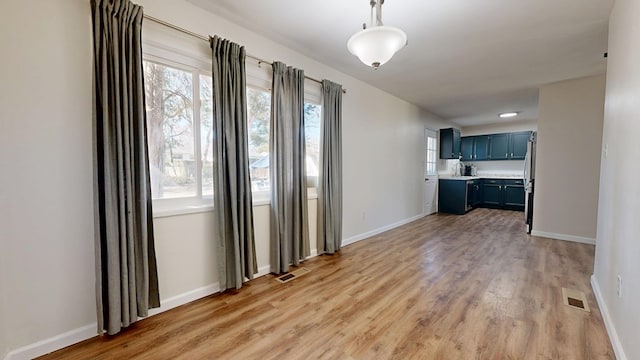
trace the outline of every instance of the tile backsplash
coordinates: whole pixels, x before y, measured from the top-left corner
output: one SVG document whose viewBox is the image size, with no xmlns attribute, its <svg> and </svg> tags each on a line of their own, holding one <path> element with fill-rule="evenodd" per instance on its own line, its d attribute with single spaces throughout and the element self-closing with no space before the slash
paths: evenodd
<svg viewBox="0 0 640 360">
<path fill-rule="evenodd" d="M 499 161 L 486 161 L 464 162 L 465 165 L 475 165 L 479 176 L 489 176 L 493 175 L 500 176 L 523 176 L 524 172 L 524 160 L 503 160 Z M 455 169 L 457 168 L 458 160 L 440 160 L 438 164 L 438 173 L 442 175 L 449 175 L 453 174 Z"/>
</svg>

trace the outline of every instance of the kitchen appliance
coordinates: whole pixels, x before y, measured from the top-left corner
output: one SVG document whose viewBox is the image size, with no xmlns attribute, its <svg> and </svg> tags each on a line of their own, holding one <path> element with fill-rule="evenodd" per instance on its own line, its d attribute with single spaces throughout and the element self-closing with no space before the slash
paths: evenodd
<svg viewBox="0 0 640 360">
<path fill-rule="evenodd" d="M 525 156 L 524 167 L 525 200 L 525 221 L 528 235 L 529 233 L 530 235 L 532 228 L 535 183 L 535 170 L 536 156 L 537 132 L 532 132 L 527 145 L 527 151 Z"/>
<path fill-rule="evenodd" d="M 474 165 L 466 165 L 465 168 L 464 172 L 464 176 L 477 176 L 477 167 Z"/>
</svg>

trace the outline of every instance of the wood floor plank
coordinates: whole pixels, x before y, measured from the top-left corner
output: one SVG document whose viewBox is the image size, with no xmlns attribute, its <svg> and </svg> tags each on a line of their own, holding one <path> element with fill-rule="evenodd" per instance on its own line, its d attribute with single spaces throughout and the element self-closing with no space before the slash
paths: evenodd
<svg viewBox="0 0 640 360">
<path fill-rule="evenodd" d="M 42 357 L 50 359 L 383 359 L 615 359 L 589 280 L 593 267 L 594 246 L 525 235 L 522 213 L 502 210 L 477 209 L 463 216 L 432 215 L 348 246 L 333 256 L 324 255 L 303 262 L 312 272 L 282 285 L 269 275 L 248 282 L 241 290 L 213 295 L 138 322 L 117 336 L 91 339 Z M 585 292 L 592 311 L 588 313 L 564 306 L 561 297 L 562 286 Z"/>
</svg>

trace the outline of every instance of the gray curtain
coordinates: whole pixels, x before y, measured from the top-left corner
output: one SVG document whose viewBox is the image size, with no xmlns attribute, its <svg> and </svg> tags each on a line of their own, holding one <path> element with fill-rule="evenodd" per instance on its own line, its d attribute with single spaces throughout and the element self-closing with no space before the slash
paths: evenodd
<svg viewBox="0 0 640 360">
<path fill-rule="evenodd" d="M 221 292 L 231 288 L 240 289 L 245 277 L 252 279 L 257 270 L 255 251 L 252 198 L 248 151 L 248 136 L 246 106 L 247 100 L 246 93 L 245 48 L 216 36 L 209 39 L 212 50 L 213 96 L 214 202 L 219 278 Z"/>
<path fill-rule="evenodd" d="M 291 264 L 297 265 L 309 255 L 306 170 L 305 162 L 306 158 L 304 126 L 304 71 L 287 66 L 280 62 L 274 62 L 273 71 L 270 134 L 270 171 L 271 193 L 271 269 L 273 273 L 287 272 Z"/>
<path fill-rule="evenodd" d="M 332 254 L 341 248 L 342 236 L 342 135 L 341 131 L 342 115 L 342 86 L 327 80 L 322 80 L 322 106 L 323 116 L 321 138 L 321 164 L 318 188 L 318 208 L 317 213 L 318 223 L 317 228 L 318 232 L 317 243 L 319 254 L 326 253 Z"/>
<path fill-rule="evenodd" d="M 142 17 L 142 8 L 126 0 L 91 0 L 94 43 L 94 110 L 93 114 L 94 142 L 94 186 L 96 277 L 98 332 L 113 334 L 135 322 L 139 316 L 147 316 L 149 308 L 160 307 L 154 243 L 150 178 L 148 158 L 141 41 Z"/>
</svg>

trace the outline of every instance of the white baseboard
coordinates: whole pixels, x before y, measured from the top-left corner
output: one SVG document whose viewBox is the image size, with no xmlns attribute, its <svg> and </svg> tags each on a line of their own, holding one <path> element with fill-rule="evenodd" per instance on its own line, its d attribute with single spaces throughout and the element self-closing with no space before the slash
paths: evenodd
<svg viewBox="0 0 640 360">
<path fill-rule="evenodd" d="M 346 246 L 359 241 L 363 240 L 381 233 L 417 220 L 425 216 L 422 213 L 411 218 L 405 219 L 395 223 L 376 229 L 357 235 L 342 240 L 342 246 Z"/>
<path fill-rule="evenodd" d="M 188 303 L 202 298 L 219 292 L 220 290 L 219 283 L 215 283 L 186 292 L 167 299 L 161 300 L 161 307 L 159 308 L 149 310 L 149 316 L 157 315 L 158 314 Z"/>
<path fill-rule="evenodd" d="M 91 338 L 97 335 L 97 323 L 93 323 L 23 347 L 11 351 L 6 355 L 5 360 L 26 360 L 41 356 Z M 216 293 L 220 291 L 219 283 L 215 283 L 180 294 L 176 296 L 161 300 L 161 307 L 156 309 L 149 310 L 149 316 L 153 316 L 171 309 L 205 297 Z M 348 243 L 343 242 L 343 245 L 347 245 L 420 218 L 422 214 L 413 218 L 402 221 L 394 224 L 347 239 Z M 270 273 L 270 264 L 259 268 L 255 278 L 263 276 Z M 318 256 L 317 249 L 311 249 L 309 259 Z"/>
<path fill-rule="evenodd" d="M 26 360 L 35 358 L 90 338 L 97 335 L 97 324 L 93 323 L 64 333 L 17 349 L 9 352 L 5 358 L 5 360 Z"/>
<path fill-rule="evenodd" d="M 590 238 L 572 235 L 553 233 L 540 231 L 536 230 L 532 230 L 531 235 L 541 237 L 574 242 L 595 245 L 597 241 L 593 238 Z"/>
<path fill-rule="evenodd" d="M 592 288 L 600 310 L 609 338 L 616 356 L 617 360 L 627 360 L 626 356 L 611 317 L 609 313 L 607 305 L 604 299 L 600 290 L 599 284 L 595 275 L 591 275 L 591 282 Z"/>
<path fill-rule="evenodd" d="M 254 279 L 266 275 L 270 273 L 270 265 L 268 265 L 258 268 L 258 273 L 254 275 Z"/>
<path fill-rule="evenodd" d="M 8 353 L 4 360 L 26 360 L 35 358 L 77 343 L 91 338 L 97 335 L 97 323 L 93 323 L 23 347 L 19 348 Z M 161 300 L 161 308 L 149 309 L 149 316 L 153 316 L 193 301 L 219 292 L 219 284 L 215 283 L 210 285 L 195 289 L 176 296 Z"/>
<path fill-rule="evenodd" d="M 93 323 L 55 336 L 11 351 L 6 355 L 5 360 L 25 360 L 32 359 L 97 336 L 97 323 Z M 171 309 L 205 297 L 220 292 L 219 282 L 202 287 L 165 299 L 161 300 L 161 308 L 149 309 L 149 316 L 153 316 Z M 270 264 L 259 268 L 257 273 L 254 278 L 260 277 L 270 273 Z M 308 259 L 318 256 L 317 249 L 312 249 Z"/>
</svg>

